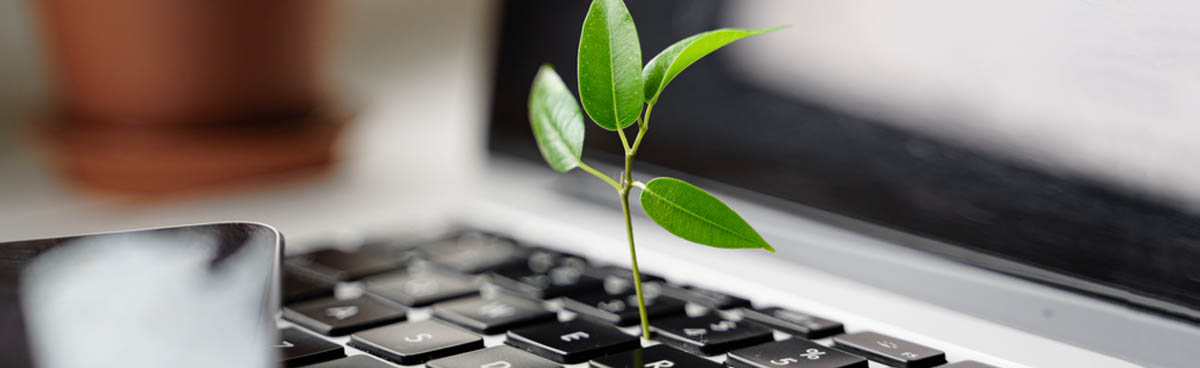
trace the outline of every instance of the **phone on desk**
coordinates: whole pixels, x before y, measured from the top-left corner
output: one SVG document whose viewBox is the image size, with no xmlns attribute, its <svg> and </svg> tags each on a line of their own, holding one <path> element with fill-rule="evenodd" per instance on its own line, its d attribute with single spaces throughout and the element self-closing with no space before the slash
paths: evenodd
<svg viewBox="0 0 1200 368">
<path fill-rule="evenodd" d="M 4 367 L 208 367 L 215 366 L 274 367 L 275 319 L 278 308 L 278 269 L 283 243 L 282 236 L 267 224 L 233 222 L 203 224 L 0 243 L 0 361 Z"/>
</svg>

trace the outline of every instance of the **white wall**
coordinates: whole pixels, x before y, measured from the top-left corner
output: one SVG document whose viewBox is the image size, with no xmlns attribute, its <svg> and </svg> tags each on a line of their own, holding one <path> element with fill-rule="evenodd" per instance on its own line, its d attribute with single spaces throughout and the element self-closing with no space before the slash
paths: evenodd
<svg viewBox="0 0 1200 368">
<path fill-rule="evenodd" d="M 1092 175 L 1150 193 L 1188 199 L 1200 205 L 1200 172 L 1194 163 L 1200 148 L 1200 1 L 1056 0 L 957 1 L 783 0 L 777 1 L 740 1 L 727 22 L 732 25 L 755 26 L 791 24 L 793 28 L 771 35 L 768 42 L 748 42 L 736 56 L 756 80 L 779 90 L 831 103 L 858 114 L 882 118 L 910 128 L 1035 162 L 1051 169 Z"/>
</svg>

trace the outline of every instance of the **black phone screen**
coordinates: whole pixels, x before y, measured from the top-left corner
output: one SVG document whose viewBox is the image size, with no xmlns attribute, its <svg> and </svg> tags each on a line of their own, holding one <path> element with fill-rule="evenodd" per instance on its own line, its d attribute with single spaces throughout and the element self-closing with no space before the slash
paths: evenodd
<svg viewBox="0 0 1200 368">
<path fill-rule="evenodd" d="M 96 252 L 128 252 L 133 249 L 132 258 L 138 258 L 137 250 L 148 251 L 158 257 L 177 255 L 195 268 L 212 270 L 214 274 L 232 267 L 235 258 L 238 267 L 255 269 L 241 274 L 257 279 L 252 284 L 261 288 L 261 303 L 255 302 L 263 325 L 273 327 L 273 318 L 278 305 L 276 285 L 278 259 L 282 251 L 282 237 L 270 226 L 252 223 L 214 223 L 197 225 L 18 241 L 0 243 L 0 345 L 0 360 L 7 367 L 31 367 L 37 365 L 35 344 L 30 338 L 30 314 L 46 313 L 46 310 L 29 311 L 30 285 L 37 285 L 41 280 L 30 280 L 31 277 L 49 278 L 46 274 L 67 275 L 66 280 L 70 280 L 70 273 L 76 270 L 89 270 L 93 272 L 119 274 L 136 277 L 143 271 L 148 276 L 165 270 L 112 269 L 106 271 Z M 155 258 L 141 259 L 142 264 L 156 265 Z M 130 286 L 117 284 L 99 287 L 121 288 Z M 110 259 L 125 255 L 103 254 Z M 42 270 L 31 275 L 31 268 Z M 98 296 L 103 293 L 89 286 Z M 116 306 L 122 301 L 108 300 Z M 127 245 L 138 245 L 132 249 Z"/>
</svg>

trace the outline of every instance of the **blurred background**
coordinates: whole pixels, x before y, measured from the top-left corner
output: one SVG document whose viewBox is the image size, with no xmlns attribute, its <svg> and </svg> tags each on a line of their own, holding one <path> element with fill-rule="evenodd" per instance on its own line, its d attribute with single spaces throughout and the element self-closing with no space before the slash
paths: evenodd
<svg viewBox="0 0 1200 368">
<path fill-rule="evenodd" d="M 1050 4 L 1034 1 L 1009 1 L 984 4 L 933 0 L 890 5 L 864 1 L 755 1 L 719 3 L 718 24 L 730 26 L 793 25 L 789 30 L 734 45 L 719 57 L 749 83 L 779 94 L 1033 167 L 1054 176 L 1081 177 L 1191 211 L 1200 206 L 1200 175 L 1190 160 L 1200 153 L 1200 103 L 1200 50 L 1194 46 L 1200 26 L 1189 17 L 1199 6 L 1183 1 L 1138 2 L 1076 1 Z M 453 204 L 477 187 L 487 158 L 486 141 L 502 2 L 447 0 L 301 2 L 323 20 L 284 26 L 320 30 L 311 73 L 325 106 L 317 108 L 347 121 L 331 141 L 336 163 L 311 170 L 288 170 L 177 190 L 126 190 L 79 181 L 55 154 L 57 146 L 38 139 L 44 126 L 81 119 L 63 112 L 62 85 L 57 83 L 53 33 L 68 16 L 50 17 L 59 1 L 0 0 L 0 145 L 0 234 L 9 239 L 86 231 L 225 219 L 259 220 L 274 224 L 287 234 L 303 237 L 344 227 L 388 227 L 407 217 L 435 217 L 430 211 L 454 212 Z M 688 19 L 708 19 L 719 2 L 698 1 L 677 10 L 675 29 L 686 34 L 702 30 Z M 645 59 L 672 41 L 664 36 L 643 35 Z M 534 64 L 525 70 L 500 70 L 518 82 L 530 79 Z M 563 22 L 579 23 L 584 12 L 562 13 Z M 630 5 L 635 19 L 643 5 Z M 574 43 L 555 46 L 570 51 Z"/>
<path fill-rule="evenodd" d="M 46 13 L 56 1 L 4 0 L 0 2 L 0 50 L 4 55 L 0 67 L 0 150 L 0 234 L 9 239 L 204 221 L 236 219 L 270 222 L 297 239 L 351 227 L 394 226 L 409 217 L 437 217 L 434 209 L 452 212 L 453 206 L 427 206 L 457 198 L 454 187 L 469 184 L 464 177 L 477 171 L 485 157 L 484 132 L 492 50 L 497 3 L 469 1 L 302 1 L 296 7 L 321 7 L 323 23 L 293 25 L 299 29 L 324 27 L 322 52 L 314 61 L 326 101 L 350 118 L 334 144 L 336 164 L 312 170 L 292 170 L 178 190 L 127 190 L 78 182 L 56 165 L 38 133 L 46 117 L 61 113 L 61 102 L 56 100 Z M 181 13 L 186 17 L 197 9 L 159 9 L 165 13 Z"/>
</svg>

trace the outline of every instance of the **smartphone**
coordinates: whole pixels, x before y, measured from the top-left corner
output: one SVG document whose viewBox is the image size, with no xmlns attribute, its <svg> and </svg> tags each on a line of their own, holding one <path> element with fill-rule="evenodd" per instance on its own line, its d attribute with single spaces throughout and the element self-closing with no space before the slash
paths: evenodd
<svg viewBox="0 0 1200 368">
<path fill-rule="evenodd" d="M 4 367 L 140 366 L 175 355 L 184 366 L 223 363 L 239 366 L 271 365 L 274 358 L 275 321 L 279 306 L 279 268 L 284 242 L 279 232 L 266 224 L 243 222 L 212 223 L 6 242 L 0 244 L 0 361 Z M 215 362 L 223 353 L 230 360 L 248 360 Z"/>
</svg>

